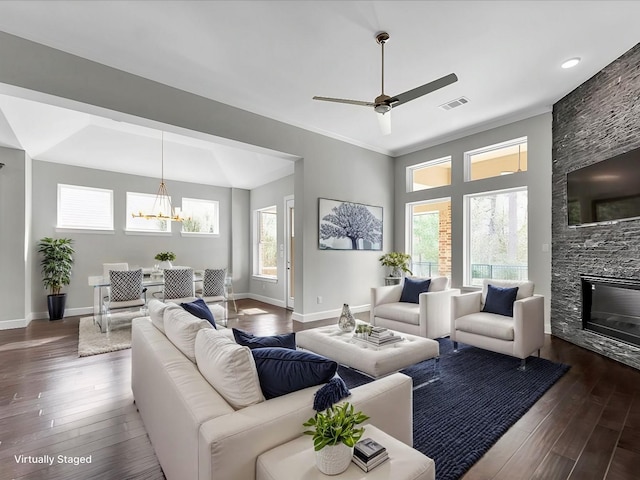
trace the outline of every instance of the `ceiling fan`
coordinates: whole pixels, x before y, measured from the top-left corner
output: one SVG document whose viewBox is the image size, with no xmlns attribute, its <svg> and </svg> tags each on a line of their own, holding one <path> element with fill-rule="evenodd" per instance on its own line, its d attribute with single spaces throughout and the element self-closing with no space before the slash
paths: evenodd
<svg viewBox="0 0 640 480">
<path fill-rule="evenodd" d="M 451 84 L 458 80 L 457 76 L 453 73 L 447 75 L 438 79 L 395 96 L 391 97 L 384 93 L 384 46 L 391 36 L 386 32 L 380 32 L 375 36 L 377 43 L 381 45 L 382 58 L 381 93 L 373 102 L 315 96 L 312 99 L 317 100 L 371 107 L 379 114 L 380 127 L 385 135 L 391 133 L 390 114 L 391 109 L 439 89 Z"/>
</svg>

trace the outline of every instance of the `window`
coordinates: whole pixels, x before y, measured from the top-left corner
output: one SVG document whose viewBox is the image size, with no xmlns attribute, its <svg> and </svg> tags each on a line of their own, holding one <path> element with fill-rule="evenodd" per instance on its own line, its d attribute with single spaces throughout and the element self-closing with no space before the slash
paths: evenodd
<svg viewBox="0 0 640 480">
<path fill-rule="evenodd" d="M 521 138 L 482 148 L 465 153 L 465 170 L 466 180 L 470 181 L 522 172 L 527 170 L 527 137 Z"/>
<path fill-rule="evenodd" d="M 255 244 L 254 275 L 273 279 L 277 278 L 277 211 L 275 206 L 255 211 Z"/>
<path fill-rule="evenodd" d="M 113 230 L 113 190 L 72 185 L 58 184 L 57 219 L 57 228 L 101 230 Z"/>
<path fill-rule="evenodd" d="M 410 192 L 423 190 L 446 185 L 451 185 L 451 156 L 407 167 L 407 191 Z"/>
<path fill-rule="evenodd" d="M 465 214 L 466 228 L 465 236 L 467 251 L 465 262 L 465 284 L 480 286 L 483 278 L 523 280 L 528 279 L 528 215 L 527 210 L 528 206 L 527 187 L 465 196 Z"/>
<path fill-rule="evenodd" d="M 141 212 L 149 212 L 153 209 L 157 196 L 156 194 L 148 194 L 133 192 L 127 192 L 126 197 L 126 231 L 153 232 L 171 232 L 171 225 L 169 221 L 165 220 L 155 219 L 133 218 L 131 214 Z"/>
<path fill-rule="evenodd" d="M 209 234 L 219 234 L 219 202 L 217 201 L 187 198 L 182 198 L 182 215 L 185 219 L 182 223 L 182 233 Z"/>
<path fill-rule="evenodd" d="M 410 230 L 407 235 L 408 242 L 407 250 L 411 256 L 411 264 L 410 268 L 414 276 L 427 277 L 438 275 L 451 277 L 451 202 L 448 198 L 406 205 L 408 218 L 407 225 Z"/>
</svg>

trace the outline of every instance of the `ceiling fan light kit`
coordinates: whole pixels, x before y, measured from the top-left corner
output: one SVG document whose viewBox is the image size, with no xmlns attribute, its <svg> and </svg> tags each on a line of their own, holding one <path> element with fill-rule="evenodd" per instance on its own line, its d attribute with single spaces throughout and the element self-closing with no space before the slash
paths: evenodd
<svg viewBox="0 0 640 480">
<path fill-rule="evenodd" d="M 361 106 L 372 107 L 377 114 L 384 115 L 390 113 L 391 109 L 439 89 L 451 84 L 458 80 L 457 76 L 453 73 L 447 75 L 438 79 L 393 97 L 389 96 L 384 93 L 384 45 L 391 38 L 387 32 L 378 32 L 375 37 L 377 43 L 381 45 L 381 94 L 375 98 L 373 102 L 326 97 L 313 96 L 313 100 L 317 100 Z M 380 124 L 384 134 L 390 133 L 390 128 L 389 117 L 385 121 Z"/>
</svg>

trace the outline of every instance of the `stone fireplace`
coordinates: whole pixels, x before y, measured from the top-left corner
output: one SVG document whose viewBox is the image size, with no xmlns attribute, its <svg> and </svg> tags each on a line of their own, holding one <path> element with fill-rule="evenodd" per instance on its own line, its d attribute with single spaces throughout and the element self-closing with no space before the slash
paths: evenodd
<svg viewBox="0 0 640 480">
<path fill-rule="evenodd" d="M 606 336 L 611 338 L 620 340 L 640 347 L 640 281 L 636 280 L 589 276 L 581 276 L 582 302 L 582 320 L 583 328 Z"/>
<path fill-rule="evenodd" d="M 640 281 L 640 219 L 606 225 L 602 224 L 575 228 L 567 225 L 566 174 L 571 171 L 640 147 L 640 43 L 555 104 L 553 110 L 552 183 L 552 249 L 551 328 L 554 335 L 636 368 L 640 370 L 640 345 L 632 327 L 640 313 L 626 308 L 626 302 L 638 298 L 640 291 L 632 285 Z M 583 322 L 583 312 L 590 309 L 588 321 Z"/>
</svg>

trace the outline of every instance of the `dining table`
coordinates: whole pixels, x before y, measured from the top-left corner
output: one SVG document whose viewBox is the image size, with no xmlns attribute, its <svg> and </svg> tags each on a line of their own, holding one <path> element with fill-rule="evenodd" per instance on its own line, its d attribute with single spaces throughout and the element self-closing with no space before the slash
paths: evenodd
<svg viewBox="0 0 640 480">
<path fill-rule="evenodd" d="M 88 276 L 88 285 L 94 289 L 93 310 L 93 321 L 98 324 L 102 333 L 108 332 L 109 328 L 108 315 L 104 313 L 103 302 L 105 297 L 102 289 L 110 287 L 110 279 L 101 275 L 97 276 Z M 143 279 L 142 284 L 143 288 L 158 287 L 164 286 L 164 280 L 163 271 L 149 268 L 143 268 Z M 203 282 L 204 271 L 198 270 L 194 270 L 194 283 Z M 147 315 L 146 304 L 140 308 L 140 313 L 143 317 Z"/>
</svg>

